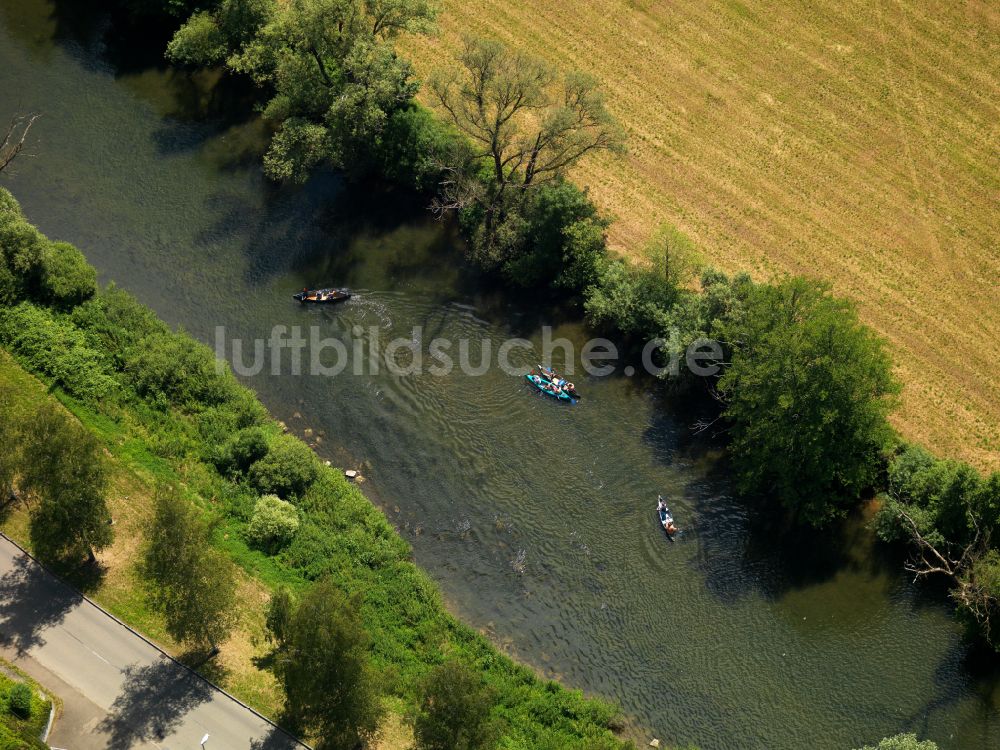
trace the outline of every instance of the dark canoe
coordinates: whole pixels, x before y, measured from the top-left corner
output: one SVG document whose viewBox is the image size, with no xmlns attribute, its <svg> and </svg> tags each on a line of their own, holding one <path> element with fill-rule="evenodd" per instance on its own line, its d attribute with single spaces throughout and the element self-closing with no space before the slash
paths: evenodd
<svg viewBox="0 0 1000 750">
<path fill-rule="evenodd" d="M 326 288 L 327 289 L 307 290 L 303 290 L 293 295 L 293 298 L 302 303 L 321 304 L 330 304 L 342 302 L 350 299 L 352 295 L 350 291 L 346 289 L 342 289 Z"/>
</svg>

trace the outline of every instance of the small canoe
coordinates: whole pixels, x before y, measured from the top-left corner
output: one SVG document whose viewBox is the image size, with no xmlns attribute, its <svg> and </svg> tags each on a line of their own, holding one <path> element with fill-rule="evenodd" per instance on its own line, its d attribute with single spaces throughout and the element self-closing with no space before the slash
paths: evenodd
<svg viewBox="0 0 1000 750">
<path fill-rule="evenodd" d="M 662 501 L 658 501 L 657 510 L 657 515 L 661 526 L 669 539 L 673 541 L 674 534 L 678 531 L 668 507 Z"/>
<path fill-rule="evenodd" d="M 570 403 L 575 403 L 575 400 L 567 392 L 559 390 L 551 383 L 540 376 L 536 374 L 526 374 L 525 377 L 535 388 L 552 398 Z"/>
<path fill-rule="evenodd" d="M 313 290 L 305 289 L 293 295 L 293 298 L 302 303 L 323 304 L 331 304 L 345 301 L 351 298 L 352 294 L 349 290 L 341 288 L 326 288 Z"/>
<path fill-rule="evenodd" d="M 580 395 L 576 390 L 574 384 L 561 377 L 552 369 L 540 364 L 536 366 L 536 372 L 543 378 L 561 389 L 575 399 L 579 399 Z"/>
</svg>

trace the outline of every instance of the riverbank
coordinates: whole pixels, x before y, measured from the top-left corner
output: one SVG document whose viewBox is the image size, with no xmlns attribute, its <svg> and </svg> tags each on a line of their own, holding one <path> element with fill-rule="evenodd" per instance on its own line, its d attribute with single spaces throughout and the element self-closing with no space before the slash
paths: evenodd
<svg viewBox="0 0 1000 750">
<path fill-rule="evenodd" d="M 103 593 L 112 609 L 160 641 L 165 633 L 143 596 L 144 588 L 134 571 L 150 508 L 148 482 L 169 484 L 218 522 L 213 541 L 247 573 L 239 599 L 247 605 L 240 618 L 246 627 L 229 651 L 237 667 L 230 670 L 225 660 L 207 667 L 223 685 L 279 713 L 281 703 L 273 682 L 262 678 L 258 664 L 268 662 L 262 627 L 266 592 L 282 583 L 301 593 L 317 579 L 333 580 L 342 591 L 362 594 L 362 619 L 372 638 L 372 663 L 385 680 L 389 700 L 405 710 L 416 706 L 418 684 L 429 669 L 446 657 L 460 660 L 481 675 L 498 696 L 497 712 L 510 747 L 536 747 L 545 740 L 568 748 L 594 741 L 620 746 L 610 730 L 617 712 L 608 705 L 541 679 L 497 652 L 485 639 L 447 614 L 434 584 L 410 561 L 410 549 L 378 510 L 340 472 L 325 465 L 269 417 L 250 391 L 238 385 L 228 372 L 216 373 L 213 354 L 184 334 L 171 333 L 152 313 L 122 291 L 110 287 L 64 313 L 26 303 L 0 310 L 0 338 L 24 365 L 66 393 L 64 403 L 112 450 L 143 469 L 148 478 L 145 491 L 135 489 L 136 476 L 126 470 L 116 485 L 123 526 L 123 546 L 110 553 L 129 561 L 115 570 L 115 584 Z M 266 438 L 274 482 L 286 471 L 304 471 L 311 478 L 294 491 L 302 526 L 286 548 L 267 554 L 250 546 L 246 532 L 256 496 L 240 477 L 223 471 L 225 451 L 239 448 L 241 436 Z M 24 516 L 12 519 L 12 531 L 24 537 Z M 132 503 L 132 494 L 147 501 Z"/>
</svg>

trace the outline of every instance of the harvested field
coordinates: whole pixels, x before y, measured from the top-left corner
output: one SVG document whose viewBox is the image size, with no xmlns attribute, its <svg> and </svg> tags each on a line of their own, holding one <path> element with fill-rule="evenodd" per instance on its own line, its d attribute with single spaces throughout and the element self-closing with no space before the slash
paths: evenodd
<svg viewBox="0 0 1000 750">
<path fill-rule="evenodd" d="M 764 3 L 618 0 L 531 3 L 520 0 L 444 0 L 439 35 L 403 41 L 422 75 L 448 61 L 465 33 L 493 36 L 564 66 L 587 70 L 603 80 L 610 108 L 629 133 L 625 157 L 596 156 L 583 163 L 573 175 L 615 219 L 610 241 L 621 252 L 635 252 L 660 221 L 668 221 L 692 236 L 713 264 L 730 271 L 748 270 L 758 279 L 789 272 L 820 276 L 859 303 L 864 318 L 891 342 L 905 392 L 895 422 L 904 435 L 946 456 L 965 459 L 984 469 L 1000 469 L 1000 377 L 994 373 L 1000 328 L 1000 7 L 986 2 L 793 2 Z"/>
</svg>

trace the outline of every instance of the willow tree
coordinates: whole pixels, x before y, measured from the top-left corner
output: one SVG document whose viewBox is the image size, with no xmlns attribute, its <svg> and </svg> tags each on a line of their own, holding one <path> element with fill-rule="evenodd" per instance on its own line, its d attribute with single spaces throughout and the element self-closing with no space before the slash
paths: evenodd
<svg viewBox="0 0 1000 750">
<path fill-rule="evenodd" d="M 887 420 L 898 390 L 884 342 L 858 320 L 856 309 L 850 302 L 833 296 L 826 284 L 803 278 L 790 278 L 778 284 L 751 286 L 739 317 L 718 322 L 712 333 L 733 351 L 717 385 L 731 428 L 731 451 L 740 489 L 777 498 L 802 521 L 818 527 L 845 513 L 861 491 L 877 480 L 883 450 L 890 444 L 894 434 Z"/>
<path fill-rule="evenodd" d="M 622 132 L 605 107 L 604 98 L 594 78 L 576 71 L 561 73 L 537 58 L 509 48 L 498 41 L 468 37 L 456 65 L 436 72 L 429 85 L 437 107 L 457 130 L 465 134 L 473 145 L 471 153 L 460 152 L 445 166 L 448 177 L 442 186 L 442 194 L 434 207 L 439 211 L 470 209 L 482 216 L 475 239 L 476 250 L 488 260 L 502 261 L 512 217 L 516 218 L 528 192 L 561 177 L 588 152 L 621 149 Z"/>
</svg>

